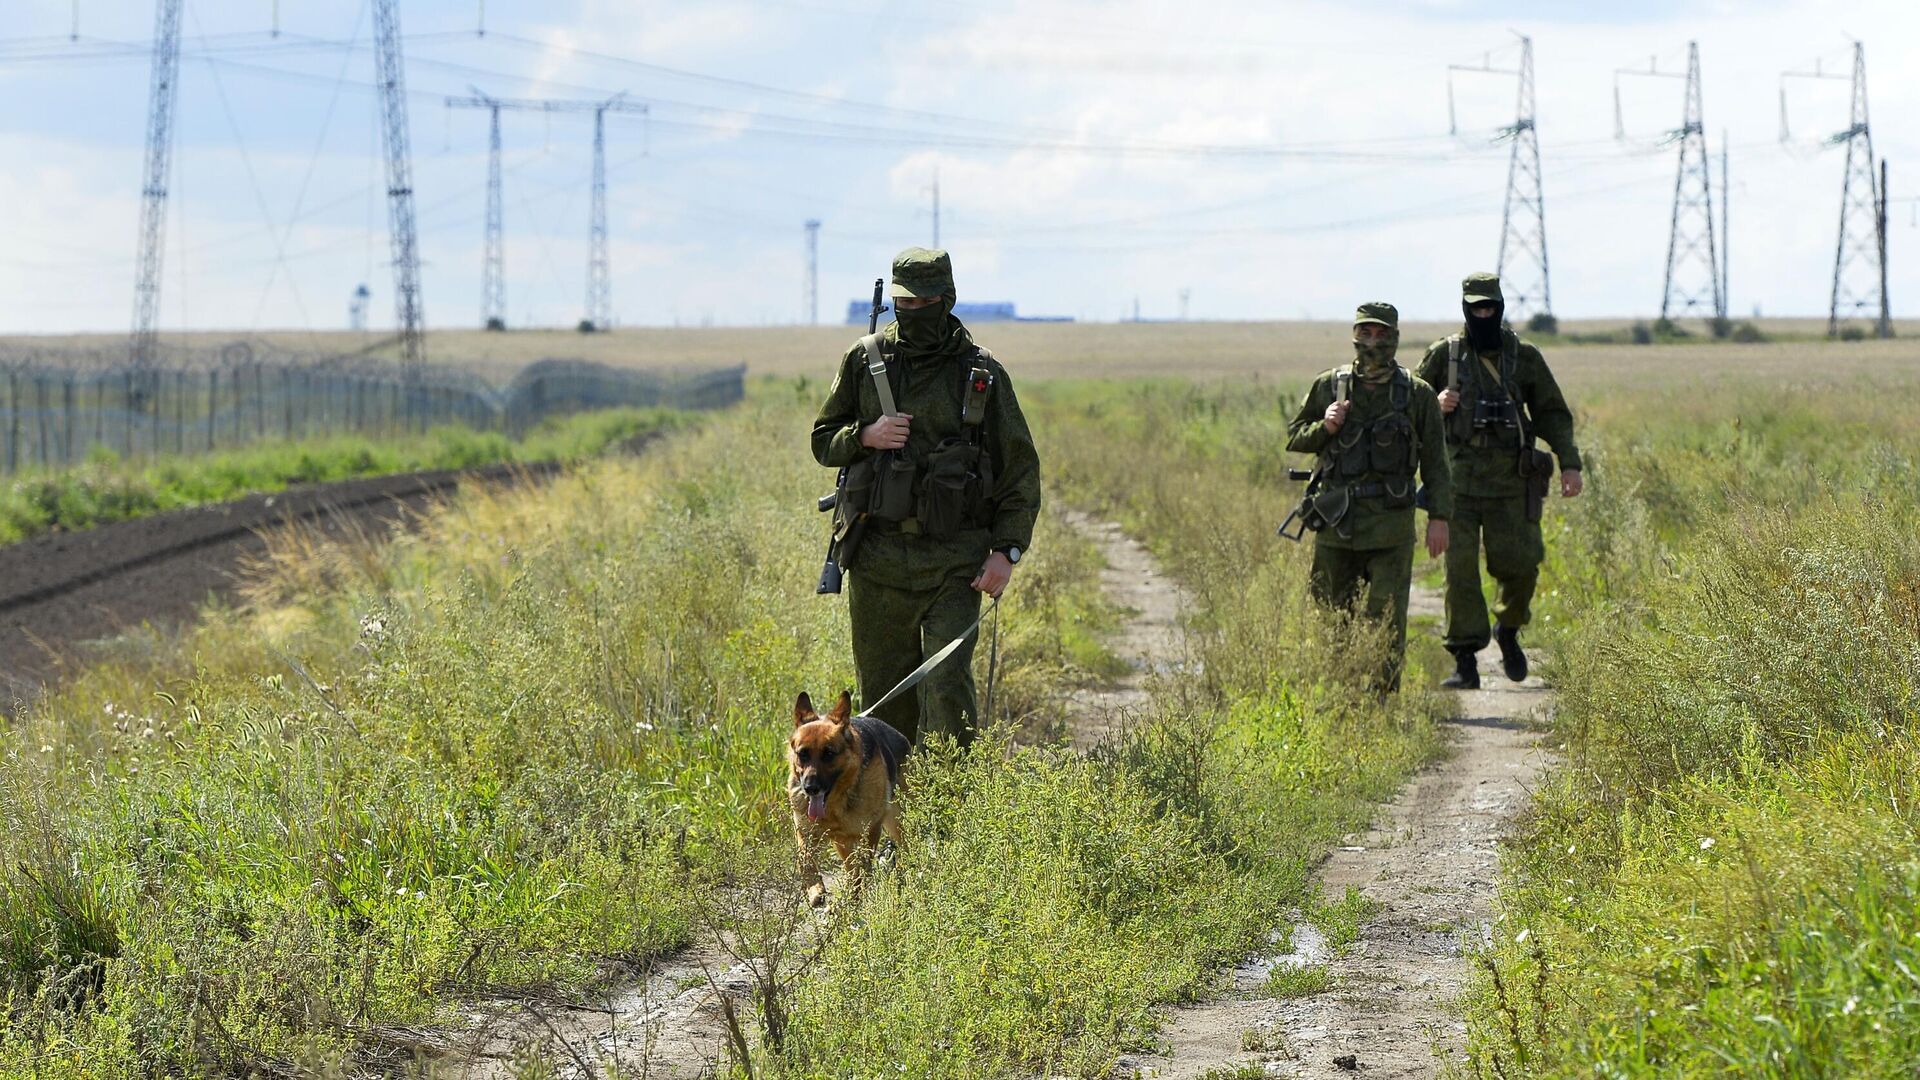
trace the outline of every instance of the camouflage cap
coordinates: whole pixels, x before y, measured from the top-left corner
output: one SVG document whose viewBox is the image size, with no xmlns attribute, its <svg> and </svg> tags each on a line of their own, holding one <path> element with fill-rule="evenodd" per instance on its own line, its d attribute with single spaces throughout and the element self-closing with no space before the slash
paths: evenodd
<svg viewBox="0 0 1920 1080">
<path fill-rule="evenodd" d="M 1500 281 L 1497 274 L 1485 272 L 1477 272 L 1467 276 L 1462 283 L 1463 301 L 1469 305 L 1487 302 L 1504 303 Z"/>
<path fill-rule="evenodd" d="M 907 248 L 896 255 L 892 267 L 892 283 L 890 295 L 894 297 L 931 298 L 954 292 L 954 284 L 949 253 L 944 250 L 929 249 L 915 246 Z"/>
<path fill-rule="evenodd" d="M 1398 316 L 1397 308 L 1390 303 L 1382 301 L 1362 303 L 1357 309 L 1353 322 L 1355 326 L 1369 323 L 1382 325 L 1397 330 Z"/>
</svg>

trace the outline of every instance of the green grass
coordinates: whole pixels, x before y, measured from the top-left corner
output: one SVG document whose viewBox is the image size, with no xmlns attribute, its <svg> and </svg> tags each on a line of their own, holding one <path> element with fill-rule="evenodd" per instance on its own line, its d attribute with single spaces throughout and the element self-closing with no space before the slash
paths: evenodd
<svg viewBox="0 0 1920 1080">
<path fill-rule="evenodd" d="M 1318 995 L 1327 991 L 1332 985 L 1332 975 L 1325 965 L 1281 965 L 1271 971 L 1264 987 L 1265 996 L 1281 1000 Z"/>
<path fill-rule="evenodd" d="M 1590 502 L 1569 509 L 1553 542 L 1546 609 L 1560 628 L 1549 673 L 1560 693 L 1554 728 L 1566 740 L 1567 766 L 1539 792 L 1526 832 L 1506 856 L 1501 927 L 1469 1004 L 1474 1075 L 1908 1077 L 1920 1053 L 1920 790 L 1920 504 L 1913 481 L 1920 461 L 1920 426 L 1910 417 L 1911 377 L 1892 371 L 1863 387 L 1727 385 L 1706 399 L 1652 402 L 1623 391 L 1599 396 Z"/>
<path fill-rule="evenodd" d="M 282 540 L 270 553 L 250 609 L 212 613 L 192 634 L 93 668 L 17 716 L 0 751 L 0 1076 L 199 1074 L 393 1066 L 395 1026 L 449 1023 L 464 1000 L 511 990 L 578 991 L 719 924 L 746 927 L 770 942 L 783 933 L 779 905 L 739 907 L 742 894 L 796 898 L 780 755 L 794 693 L 850 686 L 843 608 L 813 595 L 823 528 L 807 497 L 828 482 L 803 449 L 817 384 L 758 385 L 750 405 L 675 436 L 644 458 L 588 460 L 539 489 L 464 492 L 414 536 L 377 549 Z M 1200 541 L 1146 504 L 1133 522 L 1196 589 L 1204 674 L 1167 680 L 1152 714 L 1099 754 L 986 739 L 970 754 L 927 752 L 915 764 L 906 849 L 859 904 L 841 908 L 816 963 L 785 974 L 753 1028 L 763 1070 L 795 1075 L 1025 1076 L 1041 1070 L 1096 1077 L 1123 1047 L 1149 1043 L 1159 1004 L 1195 994 L 1309 895 L 1316 855 L 1433 750 L 1428 697 L 1382 706 L 1345 689 L 1358 629 L 1244 605 L 1245 538 L 1223 529 Z M 1002 613 L 1002 732 L 1059 730 L 1063 700 L 1113 663 L 1098 644 L 1117 616 L 1099 596 L 1095 551 L 1049 515 Z M 1174 493 L 1205 455 L 1171 444 L 1143 463 L 1101 449 L 1110 425 L 1062 419 L 1044 435 L 1055 493 L 1117 508 L 1141 483 Z M 1304 568 L 1292 552 L 1256 570 L 1258 595 L 1297 608 Z M 1269 652 L 1227 662 L 1251 641 Z M 1232 480 L 1255 501 L 1257 480 Z"/>
<path fill-rule="evenodd" d="M 516 440 L 499 433 L 444 426 L 413 437 L 385 441 L 353 436 L 263 444 L 219 453 L 124 461 L 107 449 L 96 447 L 81 467 L 53 472 L 28 472 L 9 478 L 0 490 L 0 545 L 50 531 L 77 530 L 165 511 L 230 500 L 251 493 L 282 491 L 288 486 L 424 470 L 461 469 L 506 462 L 574 461 L 626 441 L 671 429 L 688 421 L 686 415 L 658 409 L 615 409 L 551 419 Z"/>
</svg>

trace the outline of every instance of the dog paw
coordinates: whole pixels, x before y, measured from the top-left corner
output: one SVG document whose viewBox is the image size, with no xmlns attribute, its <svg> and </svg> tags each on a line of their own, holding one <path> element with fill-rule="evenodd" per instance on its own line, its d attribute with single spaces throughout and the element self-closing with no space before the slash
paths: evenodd
<svg viewBox="0 0 1920 1080">
<path fill-rule="evenodd" d="M 808 906 L 812 908 L 824 908 L 827 904 L 827 897 L 826 890 L 823 884 L 816 884 L 809 887 L 806 892 Z"/>
</svg>

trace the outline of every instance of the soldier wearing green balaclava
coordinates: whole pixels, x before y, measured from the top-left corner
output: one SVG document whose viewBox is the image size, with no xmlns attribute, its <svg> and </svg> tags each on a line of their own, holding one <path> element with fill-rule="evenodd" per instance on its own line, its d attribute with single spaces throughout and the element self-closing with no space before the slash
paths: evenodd
<svg viewBox="0 0 1920 1080">
<path fill-rule="evenodd" d="M 948 252 L 914 247 L 901 252 L 893 262 L 891 291 L 895 317 L 878 339 L 896 412 L 885 415 L 864 339 L 847 350 L 811 432 L 814 457 L 824 467 L 873 466 L 874 496 L 865 537 L 847 569 L 854 659 L 862 700 L 876 702 L 932 654 L 963 635 L 978 619 L 982 593 L 998 598 L 1030 544 L 1041 501 L 1040 461 L 1006 369 L 952 315 L 957 296 Z M 979 721 L 971 660 L 974 637 L 970 638 L 915 688 L 880 707 L 875 713 L 917 743 L 922 734 L 938 731 L 968 743 Z"/>
<path fill-rule="evenodd" d="M 1446 562 L 1446 646 L 1455 656 L 1456 670 L 1442 685 L 1469 690 L 1480 686 L 1476 654 L 1493 640 L 1499 643 L 1504 674 L 1513 681 L 1525 679 L 1529 666 L 1518 633 L 1529 622 L 1544 546 L 1539 514 L 1553 464 L 1533 447 L 1535 438 L 1546 441 L 1558 459 L 1561 496 L 1574 497 L 1582 492 L 1582 461 L 1574 437 L 1573 416 L 1540 350 L 1504 325 L 1504 301 L 1498 276 L 1485 272 L 1468 275 L 1462 285 L 1463 330 L 1430 346 L 1417 371 L 1423 380 L 1440 387 L 1455 488 L 1454 538 Z M 1481 550 L 1495 590 L 1492 628 L 1480 576 Z"/>
<path fill-rule="evenodd" d="M 1433 558 L 1447 551 L 1453 500 L 1440 411 L 1434 390 L 1397 363 L 1398 312 L 1391 303 L 1362 303 L 1354 316 L 1354 361 L 1318 376 L 1289 427 L 1288 450 L 1318 455 L 1313 488 L 1319 499 L 1310 590 L 1316 601 L 1336 609 L 1358 608 L 1366 617 L 1390 622 L 1393 646 L 1382 667 L 1378 689 L 1397 690 L 1403 663 L 1415 533 L 1415 496 L 1419 484 L 1426 484 L 1426 549 Z"/>
</svg>

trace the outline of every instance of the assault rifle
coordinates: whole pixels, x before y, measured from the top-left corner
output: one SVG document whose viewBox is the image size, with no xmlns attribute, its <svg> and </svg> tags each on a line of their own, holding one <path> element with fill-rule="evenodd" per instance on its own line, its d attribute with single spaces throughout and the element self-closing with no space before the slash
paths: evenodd
<svg viewBox="0 0 1920 1080">
<path fill-rule="evenodd" d="M 835 490 L 817 500 L 818 512 L 833 513 L 833 524 L 823 568 L 816 589 L 817 594 L 837 594 L 842 591 L 843 573 L 860 544 L 868 524 L 868 513 L 864 507 L 840 507 L 840 497 L 845 488 L 848 469 L 842 466 L 837 476 Z M 877 278 L 874 285 L 869 316 L 868 334 L 877 333 L 879 316 L 888 309 L 884 302 L 885 278 Z"/>
</svg>

